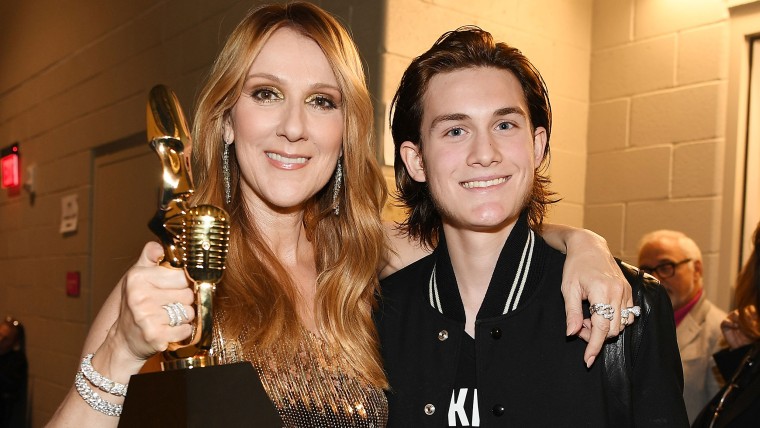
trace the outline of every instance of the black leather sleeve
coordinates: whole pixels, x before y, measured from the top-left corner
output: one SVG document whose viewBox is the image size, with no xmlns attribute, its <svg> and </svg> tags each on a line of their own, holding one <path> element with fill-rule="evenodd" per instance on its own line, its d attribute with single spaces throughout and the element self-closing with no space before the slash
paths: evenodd
<svg viewBox="0 0 760 428">
<path fill-rule="evenodd" d="M 682 395 L 683 385 L 683 372 L 677 344 L 672 306 L 665 290 L 654 277 L 645 274 L 636 268 L 621 262 L 620 267 L 632 288 L 634 303 L 641 307 L 641 314 L 632 325 L 627 327 L 622 334 L 605 345 L 603 353 L 610 405 L 610 415 L 612 426 L 646 427 L 688 427 L 688 420 Z"/>
<path fill-rule="evenodd" d="M 731 379 L 736 371 L 739 367 L 747 353 L 752 348 L 751 344 L 733 350 L 726 348 L 721 350 L 713 354 L 713 358 L 723 378 L 727 380 Z"/>
</svg>

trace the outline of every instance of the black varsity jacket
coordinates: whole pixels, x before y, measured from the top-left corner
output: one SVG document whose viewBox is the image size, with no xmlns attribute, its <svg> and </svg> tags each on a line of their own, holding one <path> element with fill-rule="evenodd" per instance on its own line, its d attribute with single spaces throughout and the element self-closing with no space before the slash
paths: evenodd
<svg viewBox="0 0 760 428">
<path fill-rule="evenodd" d="M 613 341 L 589 370 L 582 359 L 586 343 L 575 337 L 566 337 L 564 302 L 560 289 L 564 255 L 549 247 L 538 234 L 531 232 L 523 216 L 516 224 L 502 251 L 483 305 L 492 309 L 505 306 L 504 314 L 480 310 L 476 323 L 475 346 L 477 406 L 463 409 L 460 398 L 476 392 L 455 390 L 454 386 L 464 332 L 464 317 L 456 308 L 461 305 L 444 237 L 434 253 L 383 280 L 381 304 L 376 316 L 385 366 L 389 382 L 389 427 L 503 426 L 600 427 L 632 426 L 686 427 L 688 422 L 682 398 L 683 381 L 671 305 L 665 292 L 657 283 L 646 285 L 647 303 L 645 312 L 634 322 L 641 323 L 633 348 L 633 329 Z M 625 267 L 636 296 L 644 281 Z"/>
</svg>

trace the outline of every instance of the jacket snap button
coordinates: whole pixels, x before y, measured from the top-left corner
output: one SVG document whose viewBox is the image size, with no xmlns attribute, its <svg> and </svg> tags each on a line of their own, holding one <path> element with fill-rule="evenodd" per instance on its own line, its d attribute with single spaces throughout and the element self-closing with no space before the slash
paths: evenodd
<svg viewBox="0 0 760 428">
<path fill-rule="evenodd" d="M 424 408 L 424 411 L 426 415 L 433 415 L 435 411 L 435 406 L 432 404 L 426 404 Z"/>
<path fill-rule="evenodd" d="M 445 330 L 441 330 L 438 334 L 438 340 L 440 341 L 444 341 L 448 339 L 448 332 Z"/>
<path fill-rule="evenodd" d="M 502 406 L 498 404 L 497 404 L 493 406 L 492 411 L 495 416 L 501 416 L 504 414 L 505 410 L 506 409 Z"/>
<path fill-rule="evenodd" d="M 502 335 L 502 332 L 500 328 L 498 327 L 494 327 L 491 331 L 490 333 L 493 339 L 500 339 Z"/>
</svg>

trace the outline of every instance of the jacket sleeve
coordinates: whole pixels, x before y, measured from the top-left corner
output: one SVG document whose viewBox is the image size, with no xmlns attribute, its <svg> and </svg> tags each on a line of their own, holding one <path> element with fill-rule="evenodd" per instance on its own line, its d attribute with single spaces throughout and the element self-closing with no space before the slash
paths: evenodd
<svg viewBox="0 0 760 428">
<path fill-rule="evenodd" d="M 721 374 L 726 381 L 729 381 L 733 376 L 733 375 L 739 367 L 748 351 L 749 352 L 753 345 L 751 344 L 732 350 L 726 348 L 721 350 L 712 355 Z"/>
<path fill-rule="evenodd" d="M 683 398 L 683 377 L 682 366 L 676 338 L 674 317 L 671 303 L 665 290 L 656 279 L 630 266 L 626 266 L 626 276 L 633 288 L 635 304 L 641 307 L 641 315 L 632 326 L 627 329 L 631 344 L 628 348 L 629 368 L 631 375 L 632 416 L 635 427 L 689 427 L 688 419 Z"/>
</svg>

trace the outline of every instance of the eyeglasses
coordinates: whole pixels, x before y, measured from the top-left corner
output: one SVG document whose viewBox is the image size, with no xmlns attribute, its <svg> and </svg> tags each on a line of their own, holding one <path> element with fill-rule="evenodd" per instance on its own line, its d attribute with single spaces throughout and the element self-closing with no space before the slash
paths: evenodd
<svg viewBox="0 0 760 428">
<path fill-rule="evenodd" d="M 657 274 L 658 277 L 664 279 L 669 278 L 675 275 L 675 271 L 677 267 L 693 260 L 690 258 L 688 258 L 678 262 L 664 262 L 654 267 L 644 266 L 640 266 L 641 270 L 651 275 Z"/>
</svg>

